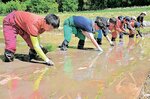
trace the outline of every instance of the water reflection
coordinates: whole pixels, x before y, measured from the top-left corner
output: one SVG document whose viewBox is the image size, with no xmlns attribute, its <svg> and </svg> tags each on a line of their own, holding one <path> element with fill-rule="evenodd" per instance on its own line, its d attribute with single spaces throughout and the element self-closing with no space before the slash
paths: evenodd
<svg viewBox="0 0 150 99">
<path fill-rule="evenodd" d="M 8 83 L 9 95 L 8 97 L 14 99 L 51 99 L 101 99 L 102 95 L 108 96 L 111 98 L 104 98 L 107 99 L 111 99 L 115 94 L 117 98 L 112 99 L 121 99 L 117 97 L 124 97 L 127 99 L 133 99 L 133 97 L 136 97 L 139 92 L 140 87 L 138 81 L 137 75 L 141 77 L 142 72 L 141 74 L 138 70 L 136 74 L 133 71 L 139 67 L 134 66 L 139 64 L 130 64 L 136 62 L 140 60 L 144 60 L 145 59 L 144 55 L 143 41 L 138 40 L 136 41 L 133 39 L 129 39 L 128 43 L 124 42 L 120 42 L 116 44 L 116 46 L 110 48 L 102 53 L 96 51 L 82 50 L 75 50 L 71 52 L 61 53 L 54 54 L 56 59 L 56 67 L 57 67 L 56 71 L 53 71 L 53 74 L 48 76 L 48 79 L 44 79 L 50 68 L 42 68 L 35 71 L 35 64 L 28 68 L 24 67 L 21 71 L 18 67 L 16 73 L 19 69 L 18 75 L 20 73 L 23 79 L 21 82 L 19 78 L 10 77 L 9 81 L 6 82 L 5 80 L 1 78 L 0 84 L 4 84 Z M 112 82 L 111 86 L 107 85 L 107 81 Z M 130 67 L 136 67 L 135 69 L 133 68 L 130 72 Z M 42 66 L 44 65 L 39 65 L 40 66 Z M 31 78 L 32 75 L 32 80 Z"/>
<path fill-rule="evenodd" d="M 64 73 L 71 78 L 72 78 L 73 74 L 73 69 L 72 60 L 70 56 L 65 55 L 64 60 L 64 66 L 63 70 L 64 68 Z"/>
<path fill-rule="evenodd" d="M 109 80 L 109 84 L 112 86 L 115 82 L 115 95 L 113 96 L 119 97 L 123 97 L 125 99 L 136 99 L 138 97 L 141 87 L 142 78 L 144 73 L 145 72 L 140 72 L 143 70 L 141 69 L 140 69 L 141 71 L 137 70 L 137 71 L 135 70 L 139 68 L 137 62 L 138 64 L 141 60 L 141 56 L 143 58 L 144 51 L 143 46 L 143 42 L 140 38 L 139 40 L 129 39 L 129 40 L 127 44 L 128 45 L 120 46 L 120 44 L 116 46 L 112 49 L 106 53 L 106 55 L 108 58 L 108 62 L 109 70 L 108 75 L 110 75 L 107 80 Z M 120 54 L 120 50 L 119 52 L 118 49 L 121 50 L 121 54 L 118 55 L 118 51 Z M 118 64 L 118 60 L 120 60 L 121 64 L 121 65 Z M 116 84 L 116 83 L 119 79 L 120 80 L 119 83 Z M 109 61 L 109 59 L 113 60 L 113 62 Z M 112 71 L 110 71 L 111 67 L 113 68 Z M 104 94 L 112 94 L 113 92 L 109 93 Z M 131 69 L 136 71 L 131 71 Z M 111 90 L 113 91 L 113 89 L 108 89 Z M 141 78 L 138 77 L 140 76 Z"/>
<path fill-rule="evenodd" d="M 41 81 L 42 81 L 43 77 L 49 69 L 50 68 L 45 67 L 45 68 L 41 70 L 41 73 L 35 81 L 34 84 L 33 88 L 33 92 L 29 99 L 44 99 L 44 95 L 43 97 L 42 94 L 39 89 Z"/>
<path fill-rule="evenodd" d="M 106 53 L 106 61 L 108 61 L 108 64 L 112 64 L 116 65 L 116 64 L 120 65 L 123 63 L 121 63 L 124 57 L 124 51 L 123 46 L 124 46 L 123 42 L 118 42 L 120 43 L 112 48 L 111 46 L 109 49 Z"/>
<path fill-rule="evenodd" d="M 137 81 L 136 81 L 134 76 L 132 75 L 134 74 L 129 72 L 126 76 L 127 77 L 122 78 L 119 83 L 115 86 L 116 90 L 116 93 L 121 95 L 126 99 L 137 99 L 138 96 L 140 92 L 141 87 L 139 86 L 138 85 Z"/>
<path fill-rule="evenodd" d="M 10 75 L 6 74 L 1 74 L 0 77 L 1 81 L 0 79 L 0 85 L 4 85 L 3 86 L 7 85 L 8 89 L 8 95 L 10 96 L 7 96 L 11 99 L 16 99 L 22 97 L 22 95 L 17 94 L 13 94 L 16 93 L 18 90 L 21 78 L 14 74 L 8 74 Z"/>
<path fill-rule="evenodd" d="M 110 66 L 114 65 L 119 66 L 120 64 L 120 66 L 124 65 L 128 65 L 130 61 L 132 61 L 136 58 L 134 57 L 139 58 L 144 52 L 141 38 L 140 40 L 136 40 L 136 42 L 132 37 L 128 42 L 126 46 L 124 43 L 125 42 L 120 42 L 117 44 L 115 45 L 117 46 L 111 47 L 109 48 L 105 55 L 105 61 L 107 61 L 106 64 L 107 62 L 106 66 Z"/>
<path fill-rule="evenodd" d="M 69 78 L 81 81 L 87 79 L 91 79 L 93 78 L 93 74 L 96 64 L 101 53 L 102 52 L 95 52 L 92 56 L 88 57 L 87 58 L 87 54 L 90 54 L 91 56 L 91 53 L 89 53 L 90 51 L 85 52 L 83 51 L 80 52 L 81 57 L 80 58 L 76 58 L 80 56 L 79 55 L 80 54 L 76 54 L 75 53 L 72 55 L 66 54 L 64 58 L 64 66 L 63 68 L 64 72 Z M 75 56 L 77 55 L 78 55 L 79 56 Z M 82 56 L 82 60 L 81 58 Z"/>
<path fill-rule="evenodd" d="M 143 46 L 144 40 L 140 39 L 135 39 L 137 40 L 131 39 L 129 39 L 129 42 L 128 42 L 126 50 L 127 50 L 128 57 L 128 61 L 138 60 L 142 60 L 144 57 L 143 58 L 144 53 L 144 49 Z"/>
<path fill-rule="evenodd" d="M 128 66 L 134 59 L 135 61 L 135 57 L 138 58 L 142 56 L 142 53 L 141 53 L 143 49 L 142 48 L 141 40 L 136 41 L 136 43 L 134 39 L 129 39 L 126 46 L 126 43 L 121 41 L 113 47 L 111 47 L 106 51 L 102 53 L 94 52 L 94 50 L 91 54 L 91 51 L 84 51 L 74 52 L 72 56 L 72 54 L 66 54 L 64 57 L 64 69 L 63 67 L 64 72 L 69 78 L 74 79 L 79 81 L 95 79 L 100 80 L 106 80 L 106 76 L 110 76 L 117 72 L 118 71 L 124 71 L 123 68 L 123 67 Z M 88 56 L 90 57 L 87 57 Z"/>
</svg>

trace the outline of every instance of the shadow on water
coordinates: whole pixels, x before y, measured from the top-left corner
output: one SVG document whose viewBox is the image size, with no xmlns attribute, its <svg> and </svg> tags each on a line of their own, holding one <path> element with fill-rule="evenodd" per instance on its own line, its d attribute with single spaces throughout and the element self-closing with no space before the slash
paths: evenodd
<svg viewBox="0 0 150 99">
<path fill-rule="evenodd" d="M 19 53 L 15 54 L 15 58 L 21 61 L 28 62 L 29 62 L 29 55 L 25 54 L 17 54 Z"/>
<path fill-rule="evenodd" d="M 85 49 L 85 47 L 82 49 L 79 50 L 94 50 L 94 48 L 86 47 Z M 77 49 L 77 46 L 68 46 L 69 49 Z M 60 48 L 60 46 L 57 47 Z"/>
<path fill-rule="evenodd" d="M 45 64 L 46 66 L 46 63 L 41 60 L 43 59 L 39 58 L 35 59 L 37 60 L 31 59 L 33 60 L 29 61 L 29 55 L 27 54 L 19 54 L 17 53 L 14 55 L 15 59 L 21 60 L 20 61 L 34 63 L 41 64 Z M 0 55 L 0 59 L 4 62 L 4 55 Z"/>
<path fill-rule="evenodd" d="M 35 61 L 35 59 L 32 59 L 30 62 L 29 57 L 29 55 L 27 54 L 15 54 L 15 58 L 21 61 L 33 63 L 40 64 L 45 64 L 46 66 L 46 63 L 42 61 L 42 59 L 38 57 Z"/>
<path fill-rule="evenodd" d="M 15 56 L 14 57 L 19 60 L 22 61 L 29 62 L 29 56 L 26 54 L 15 54 Z M 0 58 L 3 62 L 4 60 L 4 55 L 0 55 Z"/>
</svg>

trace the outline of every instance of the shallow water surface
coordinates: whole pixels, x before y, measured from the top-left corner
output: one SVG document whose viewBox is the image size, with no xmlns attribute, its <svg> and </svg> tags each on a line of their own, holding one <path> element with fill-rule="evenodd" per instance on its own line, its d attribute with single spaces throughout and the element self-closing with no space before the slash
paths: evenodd
<svg viewBox="0 0 150 99">
<path fill-rule="evenodd" d="M 103 53 L 96 51 L 93 49 L 86 50 L 70 49 L 66 52 L 59 51 L 59 49 L 55 52 L 50 53 L 46 54 L 55 62 L 55 66 L 49 67 L 43 64 L 35 63 L 31 63 L 18 60 L 16 59 L 13 63 L 8 63 L 0 62 L 0 91 L 0 95 L 1 99 L 133 99 L 137 98 L 141 89 L 143 83 L 147 74 L 150 69 L 149 65 L 150 61 L 149 46 L 150 44 L 146 43 L 150 41 L 147 37 L 143 40 L 136 40 L 131 39 L 127 42 L 117 42 L 114 47 L 108 47 L 108 49 L 105 49 Z"/>
</svg>

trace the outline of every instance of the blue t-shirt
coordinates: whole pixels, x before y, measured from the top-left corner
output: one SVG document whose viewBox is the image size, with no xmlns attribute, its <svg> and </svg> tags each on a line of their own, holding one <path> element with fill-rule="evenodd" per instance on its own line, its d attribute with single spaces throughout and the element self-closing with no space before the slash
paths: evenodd
<svg viewBox="0 0 150 99">
<path fill-rule="evenodd" d="M 73 16 L 74 24 L 77 28 L 81 29 L 81 30 L 93 33 L 94 32 L 93 25 L 93 21 L 89 19 L 82 16 Z"/>
<path fill-rule="evenodd" d="M 140 28 L 141 24 L 140 22 L 135 22 L 134 25 L 135 28 Z"/>
</svg>

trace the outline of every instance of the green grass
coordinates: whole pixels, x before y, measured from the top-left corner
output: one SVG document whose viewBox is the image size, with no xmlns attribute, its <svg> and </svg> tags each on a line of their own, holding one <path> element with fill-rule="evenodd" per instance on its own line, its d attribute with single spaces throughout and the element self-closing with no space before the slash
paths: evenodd
<svg viewBox="0 0 150 99">
<path fill-rule="evenodd" d="M 133 16 L 137 17 L 141 12 L 146 11 L 148 15 L 146 16 L 144 20 L 146 21 L 150 21 L 150 6 L 146 6 L 142 7 L 133 7 L 121 8 L 117 8 L 109 9 L 111 8 L 103 10 L 89 11 L 72 12 L 58 13 L 56 14 L 60 17 L 61 21 L 61 27 L 63 22 L 63 21 L 70 16 L 75 15 L 77 15 L 86 16 L 86 17 L 94 19 L 96 16 L 112 17 L 116 17 L 120 15 L 127 16 Z"/>
<path fill-rule="evenodd" d="M 55 46 L 52 44 L 47 44 L 42 46 L 44 46 L 44 49 L 45 47 L 48 51 L 49 52 L 56 50 L 57 46 Z"/>
<path fill-rule="evenodd" d="M 5 16 L 0 16 L 0 24 L 1 26 L 3 21 L 2 21 L 4 17 Z"/>
<path fill-rule="evenodd" d="M 141 28 L 140 31 L 143 33 L 150 33 L 150 27 L 143 27 L 145 28 Z"/>
</svg>

